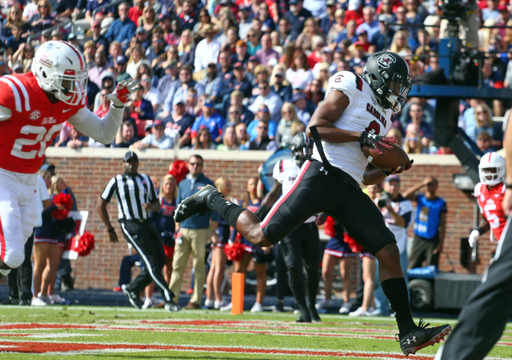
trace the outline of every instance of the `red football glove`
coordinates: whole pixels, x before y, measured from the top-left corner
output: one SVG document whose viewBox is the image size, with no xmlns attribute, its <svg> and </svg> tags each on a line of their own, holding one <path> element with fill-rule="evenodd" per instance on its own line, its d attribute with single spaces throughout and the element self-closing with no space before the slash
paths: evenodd
<svg viewBox="0 0 512 360">
<path fill-rule="evenodd" d="M 107 100 L 110 100 L 115 107 L 123 107 L 126 102 L 128 102 L 130 95 L 139 89 L 139 85 L 136 81 L 132 80 L 126 80 L 119 82 L 113 94 L 108 94 L 106 97 Z"/>
</svg>

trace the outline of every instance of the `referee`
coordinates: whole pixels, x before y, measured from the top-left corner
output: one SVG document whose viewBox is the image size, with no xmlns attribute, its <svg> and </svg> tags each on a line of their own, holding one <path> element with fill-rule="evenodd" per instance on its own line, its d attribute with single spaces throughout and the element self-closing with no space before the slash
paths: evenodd
<svg viewBox="0 0 512 360">
<path fill-rule="evenodd" d="M 153 281 L 160 289 L 164 297 L 166 311 L 178 311 L 179 307 L 172 299 L 175 295 L 170 291 L 162 273 L 162 268 L 167 262 L 165 253 L 157 231 L 151 221 L 149 215 L 149 211 L 156 211 L 160 210 L 160 204 L 152 181 L 149 176 L 138 172 L 139 161 L 137 155 L 132 150 L 124 154 L 123 163 L 124 173 L 113 177 L 107 184 L 98 201 L 98 210 L 101 218 L 108 230 L 110 242 L 117 243 L 118 239 L 115 231 L 110 222 L 107 206 L 115 194 L 118 205 L 118 219 L 121 224 L 123 234 L 127 240 L 136 250 L 145 265 L 138 276 L 129 285 L 122 285 L 122 290 L 134 307 L 141 309 L 141 303 L 139 295 L 142 290 Z"/>
</svg>

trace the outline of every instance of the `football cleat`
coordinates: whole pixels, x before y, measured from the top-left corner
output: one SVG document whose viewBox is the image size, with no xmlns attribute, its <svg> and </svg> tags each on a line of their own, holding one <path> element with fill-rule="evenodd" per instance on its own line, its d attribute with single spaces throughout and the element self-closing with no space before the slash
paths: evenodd
<svg viewBox="0 0 512 360">
<path fill-rule="evenodd" d="M 142 307 L 141 301 L 139 295 L 132 291 L 129 291 L 126 287 L 126 285 L 122 285 L 121 287 L 123 292 L 128 299 L 131 305 L 138 309 L 141 309 Z"/>
<path fill-rule="evenodd" d="M 446 335 L 448 335 L 452 328 L 451 326 L 447 324 L 431 328 L 427 328 L 430 324 L 425 324 L 421 318 L 418 327 L 414 329 L 398 340 L 400 343 L 401 349 L 404 355 L 414 354 L 421 349 L 439 342 L 444 339 Z"/>
<path fill-rule="evenodd" d="M 314 305 L 308 305 L 308 310 L 311 317 L 312 322 L 321 322 L 321 319 Z"/>
<path fill-rule="evenodd" d="M 188 197 L 180 203 L 176 209 L 174 216 L 174 220 L 179 223 L 187 219 L 196 214 L 203 215 L 208 211 L 208 204 L 214 196 L 223 196 L 211 185 L 206 185 L 200 190 L 196 193 Z"/>
<path fill-rule="evenodd" d="M 166 311 L 172 312 L 176 312 L 181 310 L 181 307 L 172 300 L 168 301 L 166 301 L 164 306 Z"/>
</svg>

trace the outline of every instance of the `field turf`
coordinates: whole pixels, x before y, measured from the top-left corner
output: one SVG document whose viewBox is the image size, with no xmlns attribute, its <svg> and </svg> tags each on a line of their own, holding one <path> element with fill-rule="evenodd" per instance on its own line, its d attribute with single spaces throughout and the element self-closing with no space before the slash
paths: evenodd
<svg viewBox="0 0 512 360">
<path fill-rule="evenodd" d="M 0 310 L 0 359 L 70 359 L 203 359 L 207 360 L 244 359 L 272 360 L 277 359 L 405 359 L 394 337 L 397 330 L 394 319 L 382 317 L 358 318 L 333 315 L 323 315 L 321 324 L 295 324 L 296 315 L 265 312 L 257 314 L 245 313 L 239 316 L 203 310 L 168 313 L 161 309 L 139 310 L 123 307 L 108 307 L 60 306 L 36 307 L 2 306 Z M 512 325 L 509 325 L 500 341 L 490 354 L 490 358 L 512 360 Z M 439 345 L 422 350 L 410 359 L 433 359 Z M 424 319 L 433 325 L 446 324 L 446 320 Z"/>
</svg>

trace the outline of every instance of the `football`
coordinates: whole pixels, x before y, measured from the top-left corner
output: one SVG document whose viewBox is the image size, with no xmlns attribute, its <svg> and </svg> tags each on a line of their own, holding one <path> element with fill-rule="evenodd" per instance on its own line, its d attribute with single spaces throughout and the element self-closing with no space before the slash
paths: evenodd
<svg viewBox="0 0 512 360">
<path fill-rule="evenodd" d="M 380 169 L 386 171 L 396 170 L 400 167 L 404 167 L 409 164 L 410 160 L 407 154 L 401 147 L 396 144 L 389 144 L 393 146 L 392 149 L 389 150 L 381 146 L 379 147 L 383 153 L 379 155 L 375 149 L 368 146 L 363 146 L 362 150 L 365 156 L 371 164 Z"/>
</svg>

